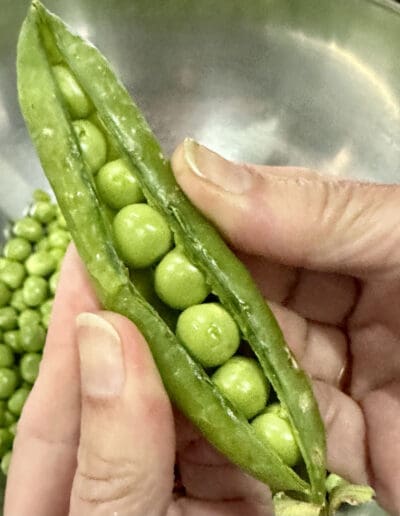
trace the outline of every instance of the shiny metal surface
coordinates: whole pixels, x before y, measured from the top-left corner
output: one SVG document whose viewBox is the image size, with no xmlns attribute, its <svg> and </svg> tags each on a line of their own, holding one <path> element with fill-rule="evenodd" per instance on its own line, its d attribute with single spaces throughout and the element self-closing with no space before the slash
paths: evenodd
<svg viewBox="0 0 400 516">
<path fill-rule="evenodd" d="M 182 0 L 47 0 L 46 4 L 74 26 L 76 30 L 93 41 L 109 58 L 145 112 L 167 153 L 185 136 L 189 135 L 234 159 L 274 164 L 289 164 L 313 167 L 331 174 L 385 182 L 400 182 L 400 7 L 389 0 L 206 0 L 199 1 Z M 0 229 L 7 219 L 18 216 L 30 197 L 33 187 L 47 186 L 18 110 L 15 81 L 15 47 L 19 28 L 28 4 L 27 0 L 0 0 Z"/>
</svg>

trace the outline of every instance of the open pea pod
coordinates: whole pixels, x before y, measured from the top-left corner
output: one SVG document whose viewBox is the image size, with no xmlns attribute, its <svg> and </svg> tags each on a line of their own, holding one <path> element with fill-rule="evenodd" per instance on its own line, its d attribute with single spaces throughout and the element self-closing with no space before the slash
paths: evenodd
<svg viewBox="0 0 400 516">
<path fill-rule="evenodd" d="M 137 325 L 147 340 L 169 395 L 173 401 L 218 449 L 249 473 L 269 485 L 273 491 L 289 493 L 291 497 L 323 507 L 325 503 L 325 431 L 308 378 L 299 367 L 287 346 L 277 323 L 246 269 L 225 244 L 218 233 L 192 205 L 177 186 L 168 162 L 163 156 L 159 145 L 139 110 L 104 58 L 97 49 L 69 30 L 61 20 L 48 12 L 40 3 L 33 1 L 22 29 L 18 45 L 18 85 L 20 104 L 31 136 L 76 245 L 96 288 L 100 300 L 105 308 L 124 314 Z M 260 440 L 249 423 L 218 390 L 204 370 L 188 353 L 154 308 L 146 302 L 130 279 L 116 249 L 107 213 L 98 197 L 92 176 L 72 124 L 71 114 L 58 86 L 52 65 L 58 61 L 71 70 L 83 90 L 107 134 L 131 166 L 137 170 L 137 176 L 148 203 L 164 215 L 175 237 L 189 258 L 203 273 L 213 292 L 235 320 L 243 337 L 249 344 L 288 414 L 307 472 L 304 479 L 284 463 L 275 451 Z"/>
</svg>

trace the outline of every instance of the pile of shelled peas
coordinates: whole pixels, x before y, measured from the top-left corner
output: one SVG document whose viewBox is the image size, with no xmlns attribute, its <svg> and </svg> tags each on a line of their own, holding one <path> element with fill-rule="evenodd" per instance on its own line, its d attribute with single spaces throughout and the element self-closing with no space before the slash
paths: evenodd
<svg viewBox="0 0 400 516">
<path fill-rule="evenodd" d="M 48 326 L 61 263 L 70 240 L 65 221 L 57 206 L 47 193 L 38 190 L 33 193 L 33 201 L 26 215 L 12 224 L 8 231 L 0 258 L 0 455 L 2 472 L 7 475 L 13 442 L 16 432 L 18 418 L 38 373 Z"/>
</svg>

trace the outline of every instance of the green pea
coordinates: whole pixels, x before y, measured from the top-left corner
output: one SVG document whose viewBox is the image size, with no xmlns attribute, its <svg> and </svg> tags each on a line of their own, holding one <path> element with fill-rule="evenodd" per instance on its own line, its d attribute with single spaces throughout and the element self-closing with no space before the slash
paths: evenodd
<svg viewBox="0 0 400 516">
<path fill-rule="evenodd" d="M 34 201 L 37 202 L 50 202 L 51 200 L 51 198 L 49 194 L 43 190 L 39 189 L 34 190 L 34 191 L 32 196 Z"/>
<path fill-rule="evenodd" d="M 37 202 L 33 204 L 30 211 L 30 215 L 39 222 L 43 224 L 47 224 L 56 218 L 56 206 L 50 202 L 41 201 L 37 201 Z"/>
<path fill-rule="evenodd" d="M 298 463 L 301 457 L 300 451 L 295 439 L 294 434 L 289 421 L 272 412 L 273 413 L 265 413 L 258 416 L 251 423 L 259 438 L 274 449 L 274 450 L 288 466 L 292 467 Z"/>
<path fill-rule="evenodd" d="M 9 430 L 4 428 L 0 428 L 0 456 L 3 457 L 7 451 L 11 448 L 13 441 L 13 436 Z"/>
<path fill-rule="evenodd" d="M 34 324 L 25 326 L 20 329 L 20 342 L 22 349 L 26 352 L 37 352 L 42 350 L 44 346 L 46 335 L 44 328 L 39 324 Z"/>
<path fill-rule="evenodd" d="M 10 290 L 9 289 L 6 284 L 1 281 L 0 282 L 0 307 L 4 307 L 8 304 L 10 300 L 12 295 Z"/>
<path fill-rule="evenodd" d="M 1 462 L 1 469 L 4 475 L 7 476 L 8 474 L 9 468 L 11 461 L 12 457 L 12 453 L 13 452 L 9 451 L 4 454 L 2 459 Z"/>
<path fill-rule="evenodd" d="M 6 368 L 0 368 L 0 399 L 8 399 L 12 394 L 15 390 L 18 384 L 18 377 L 17 373 L 14 369 Z"/>
<path fill-rule="evenodd" d="M 18 317 L 18 324 L 20 328 L 21 328 L 27 325 L 34 325 L 39 323 L 41 318 L 41 316 L 39 312 L 35 309 L 28 308 L 23 311 L 22 311 Z"/>
<path fill-rule="evenodd" d="M 39 251 L 34 253 L 26 260 L 25 265 L 27 270 L 30 275 L 43 276 L 47 276 L 53 272 L 56 268 L 57 262 L 49 252 L 43 251 Z"/>
<path fill-rule="evenodd" d="M 3 339 L 4 335 L 3 330 L 0 329 L 0 342 L 3 342 Z"/>
<path fill-rule="evenodd" d="M 5 428 L 6 427 L 10 427 L 14 422 L 15 424 L 17 420 L 15 415 L 10 412 L 10 411 L 6 409 L 4 415 Z M 1 402 L 6 406 L 6 402 L 4 401 Z"/>
<path fill-rule="evenodd" d="M 0 344 L 0 367 L 11 367 L 14 363 L 14 355 L 12 351 L 9 346 L 2 344 Z"/>
<path fill-rule="evenodd" d="M 18 330 L 12 330 L 4 333 L 4 341 L 7 346 L 15 353 L 21 353 L 22 349 L 20 339 L 20 331 Z"/>
<path fill-rule="evenodd" d="M 43 315 L 47 315 L 51 313 L 53 305 L 54 300 L 51 298 L 46 301 L 40 306 L 40 313 Z"/>
<path fill-rule="evenodd" d="M 10 330 L 14 329 L 17 325 L 17 313 L 15 309 L 10 306 L 6 306 L 8 307 L 4 307 L 0 308 L 0 328 L 4 331 Z"/>
<path fill-rule="evenodd" d="M 61 272 L 57 271 L 50 277 L 49 282 L 49 287 L 51 294 L 55 295 L 56 290 L 60 275 L 60 273 Z"/>
<path fill-rule="evenodd" d="M 38 242 L 43 236 L 43 230 L 42 226 L 38 221 L 31 217 L 28 216 L 21 219 L 15 223 L 13 227 L 13 231 L 16 236 L 21 237 L 31 242 Z"/>
<path fill-rule="evenodd" d="M 59 231 L 57 230 L 63 229 L 59 224 L 58 219 L 54 220 L 47 225 L 47 230 L 48 234 L 50 234 L 54 231 Z"/>
<path fill-rule="evenodd" d="M 65 255 L 65 248 L 55 247 L 51 249 L 50 249 L 49 253 L 55 261 L 55 262 L 58 268 L 61 264 Z"/>
<path fill-rule="evenodd" d="M 42 315 L 42 319 L 41 320 L 43 325 L 46 329 L 48 328 L 51 317 L 53 303 L 54 299 L 51 298 L 41 305 L 40 310 Z"/>
<path fill-rule="evenodd" d="M 20 263 L 16 261 L 11 260 L 4 258 L 0 258 L 0 280 L 10 288 L 14 290 L 20 287 L 26 275 L 26 271 L 24 266 Z"/>
<path fill-rule="evenodd" d="M 48 251 L 50 250 L 50 246 L 49 239 L 48 237 L 43 237 L 35 246 L 35 251 L 38 252 Z"/>
<path fill-rule="evenodd" d="M 125 160 L 120 159 L 106 163 L 101 169 L 96 177 L 96 185 L 99 194 L 104 203 L 114 210 L 119 210 L 128 205 L 143 202 L 145 199 L 137 179 L 131 172 Z"/>
<path fill-rule="evenodd" d="M 66 248 L 71 240 L 70 234 L 66 231 L 61 229 L 57 230 L 55 230 L 50 233 L 48 239 L 49 239 L 49 243 L 51 248 Z"/>
<path fill-rule="evenodd" d="M 240 337 L 238 328 L 235 322 L 229 313 L 220 305 L 216 303 L 207 303 L 198 305 L 191 306 L 181 313 L 178 319 L 176 333 L 178 338 L 188 350 L 194 358 L 198 361 L 205 367 L 214 367 L 222 364 L 228 360 L 238 349 L 240 341 Z"/>
<path fill-rule="evenodd" d="M 57 216 L 57 220 L 58 224 L 61 229 L 68 229 L 68 226 L 66 220 L 58 206 Z"/>
<path fill-rule="evenodd" d="M 92 103 L 86 94 L 82 89 L 69 69 L 62 65 L 53 66 L 53 72 L 63 97 L 72 118 L 76 119 L 85 118 L 89 115 L 92 110 Z"/>
<path fill-rule="evenodd" d="M 16 421 L 12 423 L 11 423 L 8 428 L 9 432 L 15 437 L 17 432 L 17 428 L 18 422 Z M 15 417 L 14 414 L 13 415 L 12 413 L 13 417 Z M 11 412 L 10 413 L 11 415 Z"/>
<path fill-rule="evenodd" d="M 6 258 L 20 262 L 24 262 L 28 258 L 32 251 L 32 247 L 29 241 L 24 238 L 20 237 L 11 238 L 7 243 L 4 248 L 4 255 Z"/>
<path fill-rule="evenodd" d="M 220 391 L 247 419 L 251 419 L 262 410 L 266 403 L 269 395 L 270 387 L 260 366 L 255 360 L 247 357 L 236 356 L 230 359 L 224 364 L 213 374 L 212 379 Z"/>
<path fill-rule="evenodd" d="M 201 271 L 190 262 L 180 249 L 176 248 L 168 253 L 161 261 L 158 265 L 155 271 L 155 291 L 162 301 L 173 308 L 181 310 L 203 302 L 210 292 L 210 290 Z"/>
<path fill-rule="evenodd" d="M 113 161 L 121 157 L 121 153 L 112 139 L 109 134 L 99 116 L 97 110 L 90 115 L 89 120 L 101 131 L 105 138 L 107 143 L 107 161 Z"/>
<path fill-rule="evenodd" d="M 17 416 L 21 414 L 23 407 L 30 393 L 29 389 L 21 387 L 13 393 L 9 399 L 7 404 L 8 410 Z"/>
<path fill-rule="evenodd" d="M 22 379 L 31 384 L 33 384 L 37 377 L 39 372 L 39 368 L 41 360 L 41 355 L 37 353 L 27 353 L 21 358 L 20 365 L 20 371 Z"/>
<path fill-rule="evenodd" d="M 131 268 L 145 268 L 150 266 L 163 256 L 170 249 L 172 242 L 172 235 L 169 227 L 163 216 L 158 212 L 146 204 L 132 204 L 121 209 L 115 217 L 113 226 L 116 243 L 123 259 Z"/>
<path fill-rule="evenodd" d="M 83 157 L 91 172 L 94 174 L 103 166 L 106 161 L 107 152 L 106 141 L 103 135 L 97 127 L 88 120 L 77 120 L 72 123 L 79 142 Z"/>
<path fill-rule="evenodd" d="M 20 312 L 27 308 L 27 306 L 24 301 L 23 298 L 23 292 L 22 288 L 19 289 L 14 291 L 11 298 L 10 302 L 10 306 L 11 306 Z"/>
<path fill-rule="evenodd" d="M 23 287 L 23 299 L 26 304 L 31 307 L 38 306 L 46 300 L 48 292 L 48 286 L 47 282 L 44 278 L 37 276 L 29 276 L 25 281 Z"/>
</svg>

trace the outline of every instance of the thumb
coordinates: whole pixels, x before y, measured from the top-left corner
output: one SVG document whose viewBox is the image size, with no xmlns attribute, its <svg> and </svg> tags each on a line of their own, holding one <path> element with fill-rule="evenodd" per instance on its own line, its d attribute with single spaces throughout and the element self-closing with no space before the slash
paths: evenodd
<svg viewBox="0 0 400 516">
<path fill-rule="evenodd" d="M 106 516 L 114 514 L 120 516 L 165 515 L 171 499 L 175 453 L 174 431 L 171 407 L 143 337 L 127 319 L 115 314 L 104 312 L 100 314 L 84 313 L 77 317 L 77 330 L 81 372 L 82 408 L 80 441 L 78 453 L 78 465 L 73 484 L 70 503 L 70 516 Z"/>
<path fill-rule="evenodd" d="M 176 150 L 172 158 L 172 165 L 178 183 L 196 206 L 218 227 L 229 242 L 239 249 L 250 254 L 262 255 L 288 265 L 320 270 L 331 270 L 351 273 L 357 276 L 374 273 L 388 273 L 398 266 L 400 259 L 400 187 L 396 185 L 380 185 L 335 179 L 304 169 L 237 164 L 228 161 L 190 139 L 186 139 Z"/>
</svg>

